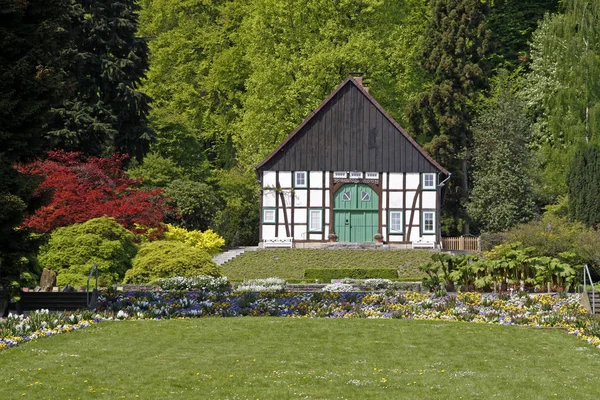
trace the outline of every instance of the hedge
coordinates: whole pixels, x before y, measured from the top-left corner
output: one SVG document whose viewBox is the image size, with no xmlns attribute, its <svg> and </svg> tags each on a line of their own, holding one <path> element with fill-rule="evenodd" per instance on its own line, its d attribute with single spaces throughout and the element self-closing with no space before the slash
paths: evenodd
<svg viewBox="0 0 600 400">
<path fill-rule="evenodd" d="M 390 279 L 398 279 L 398 270 L 395 268 L 308 268 L 304 270 L 304 279 L 314 279 L 325 282 L 335 279 L 351 278 L 352 279 L 371 279 L 375 278 Z"/>
</svg>

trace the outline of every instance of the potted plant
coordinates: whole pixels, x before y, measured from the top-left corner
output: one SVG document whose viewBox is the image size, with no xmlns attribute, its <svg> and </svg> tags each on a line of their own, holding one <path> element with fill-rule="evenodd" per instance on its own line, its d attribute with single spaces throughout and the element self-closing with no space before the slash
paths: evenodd
<svg viewBox="0 0 600 400">
<path fill-rule="evenodd" d="M 338 238 L 338 236 L 334 233 L 330 233 L 328 236 L 329 242 L 336 242 Z"/>
<path fill-rule="evenodd" d="M 375 241 L 378 243 L 382 243 L 383 241 L 383 235 L 380 233 L 376 233 L 374 236 Z"/>
</svg>

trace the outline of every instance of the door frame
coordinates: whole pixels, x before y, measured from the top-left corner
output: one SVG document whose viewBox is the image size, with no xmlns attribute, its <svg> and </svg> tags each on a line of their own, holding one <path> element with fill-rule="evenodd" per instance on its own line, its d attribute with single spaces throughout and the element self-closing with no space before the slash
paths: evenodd
<svg viewBox="0 0 600 400">
<path fill-rule="evenodd" d="M 334 183 L 333 172 L 330 172 L 329 180 L 330 184 L 329 197 L 329 234 L 334 233 L 335 209 L 334 211 L 335 194 L 344 184 L 363 184 L 369 186 L 378 196 L 378 226 L 377 231 L 382 234 L 382 193 L 383 191 L 380 186 L 371 182 L 361 179 L 352 180 L 347 182 L 342 182 Z"/>
</svg>

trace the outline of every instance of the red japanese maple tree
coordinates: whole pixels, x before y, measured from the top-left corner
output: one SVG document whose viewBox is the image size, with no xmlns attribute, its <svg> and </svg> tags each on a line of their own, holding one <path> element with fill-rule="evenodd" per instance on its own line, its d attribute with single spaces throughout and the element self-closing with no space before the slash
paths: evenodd
<svg viewBox="0 0 600 400">
<path fill-rule="evenodd" d="M 158 227 L 164 219 L 166 213 L 174 211 L 166 203 L 161 189 L 145 190 L 139 188 L 140 181 L 129 178 L 123 169 L 123 163 L 128 157 L 127 155 L 115 154 L 109 158 L 85 157 L 80 153 L 68 152 L 58 150 L 49 152 L 46 160 L 38 160 L 20 167 L 22 172 L 42 176 L 44 179 L 37 191 L 50 191 L 52 200 L 47 204 L 37 209 L 35 213 L 25 220 L 24 225 L 39 233 L 47 233 L 57 228 L 83 222 L 106 215 L 111 217 L 127 228 L 133 230 L 136 224 L 148 227 Z"/>
</svg>

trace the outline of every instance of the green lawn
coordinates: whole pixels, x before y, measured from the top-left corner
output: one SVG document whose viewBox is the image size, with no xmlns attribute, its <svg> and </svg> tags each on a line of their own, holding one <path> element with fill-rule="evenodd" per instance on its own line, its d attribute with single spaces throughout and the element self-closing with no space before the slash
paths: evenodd
<svg viewBox="0 0 600 400">
<path fill-rule="evenodd" d="M 356 250 L 294 249 L 277 250 L 262 250 L 245 253 L 222 266 L 222 274 L 232 280 L 238 280 L 277 277 L 284 279 L 303 279 L 304 268 L 398 268 L 400 272 L 400 277 L 421 280 L 424 274 L 418 270 L 420 264 L 431 261 L 431 253 L 426 250 Z"/>
<path fill-rule="evenodd" d="M 596 399 L 600 390 L 600 351 L 559 330 L 428 321 L 345 319 L 282 319 L 262 317 L 258 318 L 226 318 L 148 321 L 104 322 L 95 327 L 23 345 L 0 353 L 0 399 L 73 399 L 135 399 L 392 399 L 405 398 L 456 399 L 465 398 L 540 399 L 559 398 Z"/>
</svg>

